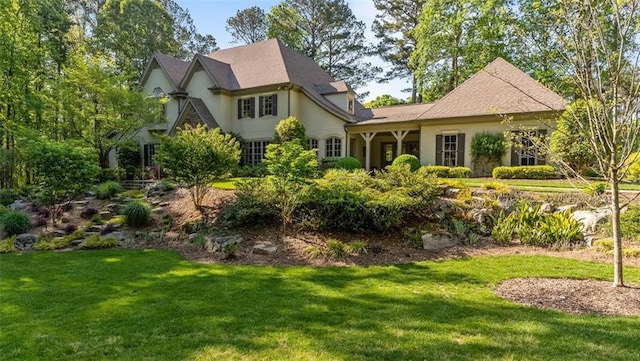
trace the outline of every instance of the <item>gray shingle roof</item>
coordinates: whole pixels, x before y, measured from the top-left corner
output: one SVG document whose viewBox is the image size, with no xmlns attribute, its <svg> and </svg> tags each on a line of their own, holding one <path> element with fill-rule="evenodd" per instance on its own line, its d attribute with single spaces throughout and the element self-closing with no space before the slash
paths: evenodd
<svg viewBox="0 0 640 361">
<path fill-rule="evenodd" d="M 178 89 L 179 85 L 187 70 L 190 64 L 190 62 L 183 61 L 157 52 L 154 56 L 156 60 L 167 75 L 174 86 Z"/>
<path fill-rule="evenodd" d="M 368 109 L 368 108 L 359 109 L 356 115 L 362 119 L 368 119 L 351 125 L 361 125 L 378 124 L 383 123 L 408 121 L 421 119 L 419 117 L 433 107 L 434 103 L 424 103 L 422 104 L 418 104 L 398 105 L 386 107 Z"/>
<path fill-rule="evenodd" d="M 497 114 L 512 114 L 533 112 L 560 111 L 565 109 L 566 103 L 562 97 L 544 86 L 502 58 L 498 58 L 438 101 L 422 115 L 420 119 L 436 119 Z"/>
</svg>

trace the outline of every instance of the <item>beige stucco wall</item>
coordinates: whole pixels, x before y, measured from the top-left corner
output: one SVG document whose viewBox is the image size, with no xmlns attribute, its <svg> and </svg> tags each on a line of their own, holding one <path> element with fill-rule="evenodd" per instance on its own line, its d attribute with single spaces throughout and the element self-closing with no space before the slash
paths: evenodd
<svg viewBox="0 0 640 361">
<path fill-rule="evenodd" d="M 347 155 L 347 140 L 344 128 L 345 121 L 339 118 L 321 107 L 302 93 L 297 94 L 297 105 L 294 113 L 293 106 L 291 115 L 297 116 L 301 123 L 305 126 L 307 137 L 318 139 L 318 154 L 320 158 L 326 157 L 326 151 L 325 140 L 330 137 L 338 137 L 342 140 L 341 145 L 341 152 L 342 156 Z"/>
<path fill-rule="evenodd" d="M 420 159 L 422 164 L 429 165 L 436 164 L 436 135 L 449 134 L 465 134 L 465 147 L 464 166 L 472 168 L 471 147 L 471 142 L 475 134 L 483 132 L 502 133 L 506 131 L 517 131 L 521 127 L 525 127 L 533 129 L 549 129 L 547 120 L 543 122 L 538 118 L 517 120 L 507 123 L 503 123 L 499 120 L 488 121 L 484 120 L 479 120 L 475 122 L 469 122 L 466 120 L 457 122 L 453 121 L 448 123 L 440 122 L 436 124 L 430 124 L 426 123 L 421 126 L 420 144 Z M 510 149 L 508 149 L 502 160 L 502 165 L 510 165 L 511 159 L 511 154 Z"/>
<path fill-rule="evenodd" d="M 143 93 L 148 96 L 152 95 L 155 88 L 160 87 L 167 95 L 175 90 L 173 85 L 162 70 L 158 66 L 151 71 L 151 72 L 143 88 Z M 166 113 L 166 119 L 163 121 L 159 119 L 159 123 L 164 123 L 165 127 L 170 127 L 173 120 L 177 118 L 180 108 L 180 100 L 174 97 L 169 96 L 165 105 Z M 157 138 L 152 135 L 148 130 L 148 128 L 142 128 L 136 135 L 140 143 L 141 144 L 154 143 L 158 142 Z M 155 125 L 150 128 L 160 128 Z"/>
<path fill-rule="evenodd" d="M 347 111 L 347 104 L 348 98 L 347 93 L 338 93 L 334 94 L 331 94 L 325 95 L 325 98 L 334 104 L 341 109 Z"/>
<path fill-rule="evenodd" d="M 239 134 L 247 140 L 267 140 L 272 138 L 275 131 L 275 127 L 279 121 L 287 117 L 287 90 L 276 90 L 240 96 L 229 97 L 230 117 L 229 121 L 231 130 Z M 269 115 L 259 116 L 259 96 L 267 96 L 268 95 L 277 94 L 277 116 Z M 238 99 L 250 98 L 255 97 L 255 117 L 238 119 L 238 113 L 237 109 Z"/>
</svg>

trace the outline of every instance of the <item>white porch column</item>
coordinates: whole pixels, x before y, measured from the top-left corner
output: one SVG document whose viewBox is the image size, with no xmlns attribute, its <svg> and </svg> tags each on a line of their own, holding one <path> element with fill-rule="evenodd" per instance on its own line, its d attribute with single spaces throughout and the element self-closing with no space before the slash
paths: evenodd
<svg viewBox="0 0 640 361">
<path fill-rule="evenodd" d="M 401 155 L 402 147 L 402 140 L 408 135 L 409 131 L 410 130 L 406 130 L 404 131 L 392 131 L 391 133 L 397 141 L 397 150 L 396 154 L 397 156 Z"/>
<path fill-rule="evenodd" d="M 375 132 L 370 132 L 368 133 L 362 133 L 360 134 L 363 138 L 365 141 L 365 167 L 366 171 L 370 171 L 370 161 L 371 163 L 370 150 L 371 140 L 374 138 L 377 133 Z"/>
</svg>

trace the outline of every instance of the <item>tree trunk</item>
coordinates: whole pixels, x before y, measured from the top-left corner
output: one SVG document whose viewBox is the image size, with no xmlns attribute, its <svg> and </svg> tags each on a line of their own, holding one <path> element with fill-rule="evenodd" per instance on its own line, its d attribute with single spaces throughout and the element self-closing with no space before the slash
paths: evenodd
<svg viewBox="0 0 640 361">
<path fill-rule="evenodd" d="M 622 246 L 622 238 L 620 222 L 620 211 L 619 188 L 618 180 L 613 180 L 611 186 L 612 198 L 611 202 L 612 220 L 612 227 L 614 250 L 614 276 L 613 287 L 624 287 L 623 278 Z"/>
</svg>

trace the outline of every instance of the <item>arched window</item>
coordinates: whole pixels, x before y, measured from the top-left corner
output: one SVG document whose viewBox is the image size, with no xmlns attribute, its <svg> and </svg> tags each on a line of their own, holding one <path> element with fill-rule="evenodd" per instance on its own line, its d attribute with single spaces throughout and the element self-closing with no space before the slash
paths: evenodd
<svg viewBox="0 0 640 361">
<path fill-rule="evenodd" d="M 342 144 L 342 139 L 338 137 L 330 137 L 325 140 L 325 156 L 328 157 L 341 157 L 342 155 L 341 151 L 342 149 L 341 142 Z"/>
</svg>

